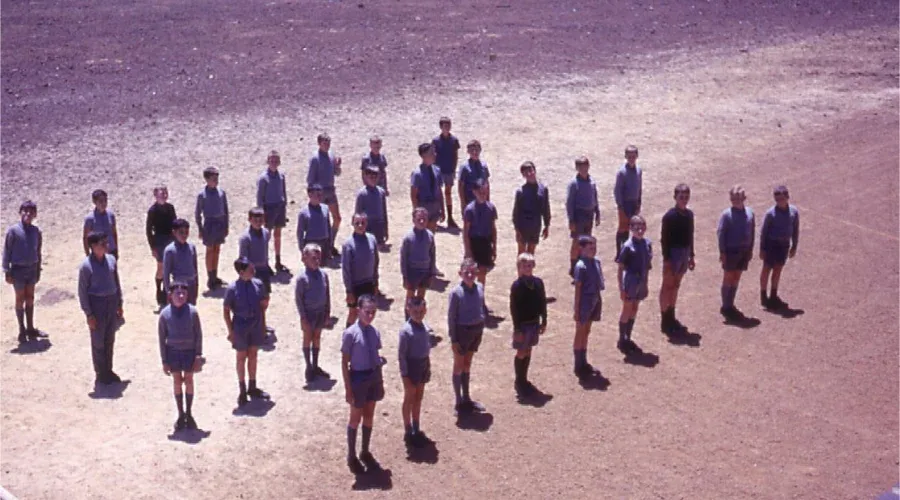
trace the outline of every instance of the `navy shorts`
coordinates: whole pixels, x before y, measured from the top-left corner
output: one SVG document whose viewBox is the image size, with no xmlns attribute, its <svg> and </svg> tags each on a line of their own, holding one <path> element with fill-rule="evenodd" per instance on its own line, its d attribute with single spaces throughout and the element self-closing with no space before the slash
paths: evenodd
<svg viewBox="0 0 900 500">
<path fill-rule="evenodd" d="M 478 266 L 490 269 L 494 267 L 493 253 L 491 240 L 489 238 L 477 237 L 470 237 L 470 242 L 472 257 Z"/>
<path fill-rule="evenodd" d="M 163 256 L 165 248 L 173 241 L 172 235 L 155 235 L 154 238 L 154 242 L 152 248 L 156 250 L 156 258 L 157 262 L 162 263 L 163 261 Z"/>
<path fill-rule="evenodd" d="M 330 206 L 332 205 L 339 206 L 336 194 L 336 191 L 334 185 L 329 187 L 323 187 L 322 194 L 322 198 L 321 203 Z"/>
<path fill-rule="evenodd" d="M 723 270 L 727 272 L 736 271 L 747 271 L 752 255 L 752 251 L 748 249 L 749 250 L 726 252 L 724 261 L 722 265 Z"/>
<path fill-rule="evenodd" d="M 537 224 L 525 224 L 520 227 L 516 227 L 520 237 L 520 242 L 532 244 L 536 244 L 539 242 L 541 234 L 541 227 L 540 222 Z"/>
<path fill-rule="evenodd" d="M 376 286 L 375 282 L 368 282 L 354 285 L 351 291 L 357 301 L 358 301 L 361 296 L 366 295 L 374 295 L 375 293 Z M 357 308 L 357 302 L 353 303 L 346 303 L 348 308 Z"/>
<path fill-rule="evenodd" d="M 409 276 L 405 276 L 406 288 L 407 289 L 415 290 L 429 287 L 432 277 L 431 271 L 419 270 L 412 270 Z"/>
<path fill-rule="evenodd" d="M 419 203 L 419 207 L 425 208 L 428 212 L 428 218 L 429 222 L 433 223 L 439 221 L 441 212 L 443 208 L 443 206 L 440 200 L 435 200 L 431 201 L 427 201 Z"/>
<path fill-rule="evenodd" d="M 407 365 L 408 369 L 407 376 L 413 384 L 418 385 L 430 382 L 431 374 L 430 357 L 426 357 L 422 358 L 407 358 Z"/>
<path fill-rule="evenodd" d="M 286 203 L 278 203 L 276 204 L 267 204 L 263 207 L 265 215 L 265 227 L 269 229 L 276 228 L 282 228 L 286 226 Z"/>
<path fill-rule="evenodd" d="M 790 243 L 786 243 L 767 241 L 764 246 L 765 257 L 764 262 L 767 267 L 774 267 L 783 266 L 787 261 L 790 248 Z"/>
<path fill-rule="evenodd" d="M 386 234 L 387 225 L 386 221 L 382 220 L 377 220 L 369 219 L 367 227 L 367 232 L 372 234 L 375 237 L 378 244 L 383 244 L 386 240 Z"/>
<path fill-rule="evenodd" d="M 679 275 L 683 275 L 689 270 L 690 254 L 690 248 L 686 247 L 682 247 L 680 248 L 671 248 L 669 258 L 665 261 L 669 264 L 669 268 L 672 274 Z"/>
<path fill-rule="evenodd" d="M 256 266 L 255 264 L 255 277 L 259 279 L 264 285 L 267 293 L 271 294 L 271 279 L 274 274 L 271 269 L 268 265 L 262 265 Z"/>
<path fill-rule="evenodd" d="M 208 218 L 203 221 L 203 232 L 202 241 L 204 246 L 214 246 L 223 244 L 225 242 L 226 234 L 228 230 L 225 217 L 218 217 L 216 218 Z"/>
<path fill-rule="evenodd" d="M 641 301 L 647 298 L 649 293 L 647 275 L 645 274 L 639 274 L 629 273 L 626 271 L 623 277 L 622 287 L 627 300 L 632 301 Z"/>
<path fill-rule="evenodd" d="M 581 324 L 600 321 L 602 313 L 602 298 L 598 295 L 588 295 L 581 298 L 580 307 L 578 314 L 578 322 Z"/>
<path fill-rule="evenodd" d="M 14 290 L 19 291 L 23 290 L 26 286 L 34 286 L 38 281 L 38 265 L 36 264 L 22 266 L 16 265 L 11 266 L 9 270 L 9 275 L 12 277 L 13 281 Z"/>
<path fill-rule="evenodd" d="M 587 211 L 576 211 L 574 220 L 572 222 L 574 225 L 574 231 L 570 232 L 570 237 L 576 240 L 579 236 L 586 235 L 592 235 L 594 224 L 594 213 Z"/>
<path fill-rule="evenodd" d="M 641 205 L 638 200 L 631 200 L 629 201 L 624 201 L 622 205 L 617 208 L 626 214 L 625 215 L 627 219 L 629 219 L 634 216 L 640 214 Z"/>
<path fill-rule="evenodd" d="M 167 345 L 166 350 L 166 363 L 172 371 L 187 372 L 193 372 L 193 368 L 196 356 L 196 352 L 194 349 L 186 350 L 176 349 Z"/>
<path fill-rule="evenodd" d="M 456 342 L 460 347 L 461 354 L 474 353 L 478 351 L 483 338 L 484 323 L 480 323 L 473 325 L 457 325 L 457 329 Z"/>
<path fill-rule="evenodd" d="M 528 349 L 539 344 L 539 340 L 541 327 L 539 323 L 528 323 L 520 325 L 519 331 L 513 331 L 512 344 L 512 348 L 517 350 Z"/>
<path fill-rule="evenodd" d="M 312 329 L 313 330 L 319 330 L 323 328 L 328 320 L 328 316 L 324 310 L 319 311 L 308 311 L 307 317 L 302 318 L 307 321 Z"/>
<path fill-rule="evenodd" d="M 444 186 L 453 186 L 456 182 L 456 171 L 448 173 L 441 172 L 441 176 L 442 180 Z"/>
<path fill-rule="evenodd" d="M 351 370 L 350 375 L 350 385 L 353 396 L 353 406 L 358 409 L 365 407 L 367 403 L 381 401 L 384 397 L 385 393 L 382 374 L 380 368 L 376 369 L 360 371 Z"/>
<path fill-rule="evenodd" d="M 266 334 L 262 325 L 262 321 L 260 317 L 252 318 L 246 318 L 234 317 L 233 322 L 234 337 L 232 343 L 232 347 L 237 351 L 245 351 L 250 347 L 263 345 L 266 340 Z"/>
</svg>

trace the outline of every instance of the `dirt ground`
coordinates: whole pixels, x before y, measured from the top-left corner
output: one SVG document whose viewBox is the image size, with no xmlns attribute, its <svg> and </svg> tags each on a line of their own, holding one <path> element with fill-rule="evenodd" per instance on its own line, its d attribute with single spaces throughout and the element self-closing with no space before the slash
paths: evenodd
<svg viewBox="0 0 900 500">
<path fill-rule="evenodd" d="M 897 3 L 893 2 L 564 2 L 211 2 L 16 2 L 2 1 L 2 221 L 11 225 L 23 197 L 36 200 L 45 240 L 43 281 L 38 286 L 37 324 L 51 341 L 17 348 L 11 289 L 2 288 L 0 484 L 21 498 L 344 498 L 354 489 L 372 496 L 496 498 L 870 498 L 898 483 L 898 290 L 900 239 Z M 549 327 L 534 355 L 531 379 L 552 398 L 538 406 L 518 404 L 514 395 L 509 318 L 488 330 L 473 370 L 473 394 L 489 412 L 461 429 L 452 414 L 451 355 L 446 340 L 432 351 L 434 375 L 425 399 L 423 427 L 436 442 L 436 454 L 408 457 L 402 443 L 402 385 L 396 369 L 396 333 L 403 319 L 397 250 L 382 257 L 382 289 L 396 301 L 375 319 L 385 345 L 387 394 L 377 413 L 372 447 L 385 472 L 354 478 L 344 466 L 346 413 L 340 385 L 304 389 L 299 327 L 290 284 L 276 284 L 269 317 L 280 341 L 261 355 L 259 380 L 275 404 L 236 416 L 233 353 L 224 336 L 219 297 L 200 298 L 208 363 L 197 379 L 196 419 L 205 432 L 186 441 L 170 436 L 174 414 L 170 382 L 159 366 L 152 278 L 154 267 L 142 232 L 154 182 L 167 182 L 178 213 L 191 214 L 203 167 L 217 164 L 233 210 L 231 235 L 240 232 L 269 148 L 281 150 L 294 222 L 305 197 L 303 182 L 316 133 L 327 129 L 347 168 L 337 183 L 346 220 L 339 239 L 350 233 L 346 209 L 359 182 L 355 167 L 372 133 L 382 134 L 389 163 L 392 240 L 409 228 L 408 175 L 417 163 L 415 145 L 435 135 L 440 115 L 450 115 L 460 140 L 479 139 L 493 174 L 492 197 L 501 214 L 498 268 L 488 276 L 488 303 L 505 317 L 516 246 L 509 218 L 520 162 L 530 158 L 551 190 L 554 214 L 551 237 L 537 248 L 538 270 L 553 297 Z M 628 142 L 640 146 L 649 234 L 656 238 L 675 183 L 690 182 L 697 221 L 698 266 L 683 285 L 678 314 L 700 340 L 696 345 L 673 345 L 659 332 L 655 291 L 641 308 L 634 339 L 659 362 L 629 365 L 615 349 L 619 297 L 607 289 L 603 320 L 593 328 L 589 357 L 608 382 L 583 389 L 571 374 L 572 292 L 568 276 L 563 194 L 577 155 L 587 154 L 603 195 L 600 252 L 608 283 L 614 283 L 612 175 Z M 762 322 L 750 330 L 721 324 L 714 227 L 734 183 L 744 184 L 759 221 L 771 202 L 771 186 L 786 182 L 803 219 L 799 254 L 785 269 L 781 295 L 804 313 L 787 319 L 757 306 L 759 261 L 752 263 L 739 291 L 738 306 Z M 90 209 L 90 191 L 105 187 L 119 219 L 126 324 L 118 335 L 115 370 L 130 382 L 118 392 L 94 393 L 87 330 L 75 296 L 82 216 Z M 439 267 L 452 277 L 462 249 L 459 235 L 438 233 Z M 338 375 L 340 327 L 324 334 L 322 365 Z M 428 323 L 445 336 L 446 294 L 430 291 Z M 283 253 L 292 270 L 300 264 L 291 224 Z M 222 275 L 238 251 L 232 235 L 222 252 Z M 345 317 L 338 288 L 332 298 L 340 325 Z"/>
</svg>

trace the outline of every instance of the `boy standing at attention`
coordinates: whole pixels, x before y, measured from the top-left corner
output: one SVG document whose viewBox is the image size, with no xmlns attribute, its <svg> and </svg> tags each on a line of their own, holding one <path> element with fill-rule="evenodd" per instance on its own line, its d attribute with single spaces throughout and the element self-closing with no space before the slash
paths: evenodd
<svg viewBox="0 0 900 500">
<path fill-rule="evenodd" d="M 515 229 L 519 255 L 526 253 L 534 255 L 538 242 L 542 239 L 548 239 L 551 215 L 548 188 L 537 180 L 535 164 L 527 160 L 520 167 L 520 172 L 526 182 L 516 190 L 512 216 L 513 225 Z M 540 229 L 543 222 L 543 231 Z"/>
<path fill-rule="evenodd" d="M 34 202 L 27 200 L 21 204 L 19 209 L 20 221 L 8 228 L 5 238 L 2 263 L 2 267 L 6 282 L 14 286 L 15 300 L 15 311 L 19 327 L 18 343 L 27 342 L 29 336 L 34 337 L 41 336 L 33 324 L 34 310 L 34 292 L 36 283 L 40 281 L 42 258 L 42 232 L 33 222 L 37 215 L 37 208 Z"/>
<path fill-rule="evenodd" d="M 239 257 L 245 257 L 254 265 L 256 278 L 260 280 L 265 286 L 267 293 L 271 293 L 271 282 L 272 272 L 269 266 L 268 250 L 271 233 L 264 225 L 265 212 L 260 207 L 254 207 L 248 211 L 249 228 L 239 237 Z"/>
<path fill-rule="evenodd" d="M 362 181 L 365 182 L 366 169 L 371 166 L 377 167 L 379 174 L 377 185 L 384 189 L 386 195 L 389 196 L 390 192 L 388 185 L 386 170 L 388 163 L 385 155 L 381 153 L 382 145 L 382 140 L 379 136 L 375 135 L 369 138 L 370 152 L 363 157 L 361 164 Z"/>
<path fill-rule="evenodd" d="M 632 217 L 630 224 L 631 237 L 623 243 L 620 253 L 617 257 L 618 269 L 617 277 L 622 303 L 622 308 L 619 320 L 619 338 L 617 348 L 625 354 L 639 350 L 631 338 L 635 320 L 639 305 L 649 294 L 648 283 L 649 272 L 652 268 L 652 246 L 650 240 L 643 237 L 646 230 L 646 223 L 642 216 L 637 215 Z"/>
<path fill-rule="evenodd" d="M 87 236 L 92 232 L 102 232 L 108 235 L 108 252 L 118 260 L 119 257 L 117 244 L 118 240 L 116 217 L 112 210 L 108 209 L 108 196 L 106 192 L 100 188 L 92 192 L 92 200 L 94 204 L 94 208 L 85 218 L 83 232 L 83 244 L 85 255 L 90 255 L 90 247 L 87 241 Z"/>
<path fill-rule="evenodd" d="M 229 233 L 229 209 L 226 194 L 218 185 L 219 181 L 219 171 L 214 165 L 204 169 L 203 176 L 207 185 L 198 193 L 195 210 L 195 219 L 202 242 L 206 249 L 206 267 L 208 276 L 207 287 L 211 290 L 222 286 L 226 283 L 218 277 L 217 272 L 221 247 Z"/>
<path fill-rule="evenodd" d="M 661 242 L 663 259 L 663 277 L 659 299 L 661 314 L 661 331 L 670 335 L 685 331 L 685 327 L 677 320 L 675 310 L 679 290 L 684 274 L 695 269 L 694 250 L 694 213 L 687 207 L 691 194 L 690 187 L 686 184 L 681 183 L 676 186 L 674 192 L 675 206 L 666 212 L 662 219 Z"/>
<path fill-rule="evenodd" d="M 587 348 L 592 322 L 600 322 L 602 311 L 602 302 L 601 293 L 605 288 L 605 284 L 600 260 L 596 256 L 596 239 L 589 235 L 581 235 L 577 241 L 581 251 L 581 256 L 574 268 L 575 294 L 574 306 L 575 336 L 573 342 L 574 360 L 574 372 L 580 379 L 584 379 L 594 374 L 594 368 L 587 362 Z"/>
<path fill-rule="evenodd" d="M 354 213 L 366 213 L 368 221 L 368 231 L 374 235 L 379 246 L 383 247 L 389 238 L 388 216 L 386 194 L 383 188 L 377 185 L 379 174 L 378 168 L 370 165 L 365 171 L 365 186 L 358 191 L 355 206 Z"/>
<path fill-rule="evenodd" d="M 116 331 L 123 317 L 123 298 L 115 258 L 107 253 L 107 237 L 104 233 L 92 232 L 87 238 L 92 253 L 84 259 L 79 270 L 78 293 L 80 306 L 85 315 L 90 334 L 92 359 L 96 378 L 94 383 L 103 384 L 121 383 L 120 377 L 113 371 L 113 354 Z"/>
<path fill-rule="evenodd" d="M 487 187 L 486 199 L 490 199 L 489 185 L 490 173 L 486 163 L 480 160 L 481 147 L 480 142 L 476 140 L 472 140 L 467 144 L 468 160 L 460 166 L 458 189 L 458 193 L 462 207 L 466 207 L 475 200 L 474 189 L 478 181 L 483 181 L 483 185 Z"/>
<path fill-rule="evenodd" d="M 168 245 L 164 251 L 163 262 L 163 272 L 164 288 L 167 294 L 171 294 L 170 284 L 175 281 L 180 281 L 188 285 L 188 302 L 192 305 L 196 305 L 198 290 L 198 261 L 196 247 L 188 241 L 190 224 L 187 220 L 179 218 L 173 224 L 174 241 Z"/>
<path fill-rule="evenodd" d="M 458 227 L 453 218 L 452 195 L 452 187 L 455 183 L 458 160 L 458 153 L 460 146 L 458 139 L 450 133 L 452 124 L 449 117 L 440 117 L 439 124 L 441 132 L 432 142 L 444 189 L 441 201 L 441 211 L 443 211 L 443 204 L 446 200 L 447 226 L 454 229 Z M 465 204 L 462 204 L 461 210 L 465 210 Z"/>
<path fill-rule="evenodd" d="M 309 203 L 299 211 L 297 225 L 297 232 L 298 248 L 302 252 L 309 243 L 317 244 L 324 253 L 322 257 L 326 261 L 330 259 L 331 254 L 330 250 L 333 245 L 329 209 L 321 204 L 322 192 L 322 185 L 314 184 L 307 188 Z"/>
<path fill-rule="evenodd" d="M 734 303 L 742 273 L 747 270 L 752 257 L 755 235 L 755 222 L 754 215 L 750 207 L 745 206 L 746 196 L 744 189 L 737 184 L 729 192 L 730 199 L 732 206 L 724 210 L 719 220 L 717 231 L 718 238 L 719 258 L 723 268 L 723 277 L 721 290 L 722 300 L 722 306 L 719 312 L 729 321 L 738 321 L 744 318 L 743 313 L 736 308 Z"/>
<path fill-rule="evenodd" d="M 473 259 L 478 267 L 478 281 L 485 287 L 486 275 L 493 268 L 496 257 L 496 227 L 497 211 L 495 206 L 487 200 L 488 188 L 485 179 L 478 179 L 475 184 L 475 200 L 468 204 L 464 212 L 464 228 L 463 232 L 465 257 Z"/>
<path fill-rule="evenodd" d="M 342 220 L 335 185 L 335 177 L 341 175 L 341 158 L 334 155 L 330 152 L 331 139 L 328 134 L 322 133 L 317 136 L 318 151 L 310 158 L 307 179 L 307 186 L 318 184 L 323 188 L 322 203 L 328 206 L 331 214 L 332 228 L 331 226 L 332 242 L 336 237 Z M 327 256 L 340 257 L 337 249 L 333 247 L 323 250 Z"/>
<path fill-rule="evenodd" d="M 424 299 L 417 297 L 407 298 L 406 307 L 409 318 L 399 331 L 398 352 L 399 366 L 404 388 L 404 396 L 401 410 L 405 429 L 404 440 L 408 445 L 419 446 L 427 444 L 427 438 L 420 428 L 421 405 L 424 397 L 425 386 L 431 379 L 430 358 L 431 343 L 429 333 L 429 328 L 424 322 L 427 307 Z"/>
<path fill-rule="evenodd" d="M 302 256 L 305 269 L 295 278 L 295 302 L 300 318 L 303 337 L 303 345 L 302 349 L 306 366 L 305 375 L 306 382 L 310 383 L 318 376 L 329 378 L 329 374 L 319 367 L 318 363 L 320 348 L 321 332 L 331 315 L 330 286 L 328 275 L 320 269 L 321 249 L 316 243 L 309 243 L 302 249 Z"/>
<path fill-rule="evenodd" d="M 379 264 L 379 255 L 375 238 L 372 234 L 367 233 L 367 216 L 363 213 L 356 213 L 352 219 L 354 231 L 344 244 L 341 260 L 342 276 L 346 294 L 346 303 L 349 311 L 346 324 L 348 327 L 356 321 L 359 298 L 365 295 L 374 296 L 378 294 Z"/>
<path fill-rule="evenodd" d="M 406 290 L 407 301 L 414 296 L 424 300 L 426 291 L 432 278 L 437 275 L 436 258 L 436 247 L 433 233 L 427 228 L 428 214 L 426 208 L 415 208 L 413 215 L 413 228 L 404 237 L 400 251 L 400 266 L 403 285 Z"/>
<path fill-rule="evenodd" d="M 197 429 L 197 424 L 192 415 L 192 407 L 194 395 L 193 374 L 200 371 L 202 360 L 202 330 L 199 315 L 196 308 L 188 302 L 188 284 L 182 281 L 175 281 L 170 288 L 170 303 L 160 313 L 158 323 L 159 344 L 163 373 L 172 376 L 174 392 L 178 416 L 173 428 L 176 432 L 186 428 L 192 430 Z"/>
<path fill-rule="evenodd" d="M 166 186 L 159 185 L 153 189 L 155 203 L 149 208 L 146 223 L 146 236 L 153 256 L 157 262 L 157 266 L 155 279 L 157 304 L 161 307 L 165 305 L 167 300 L 166 293 L 163 287 L 163 255 L 165 248 L 173 241 L 172 225 L 177 217 L 175 209 L 168 201 L 168 191 Z"/>
<path fill-rule="evenodd" d="M 776 204 L 768 210 L 765 215 L 760 237 L 760 258 L 763 262 L 763 266 L 760 276 L 760 297 L 762 306 L 768 309 L 786 309 L 789 305 L 780 299 L 778 289 L 782 270 L 788 258 L 793 258 L 796 254 L 799 237 L 800 225 L 799 212 L 794 205 L 789 204 L 790 197 L 786 186 L 782 185 L 775 188 L 773 193 Z M 771 294 L 767 295 L 768 282 L 770 273 L 772 279 Z"/>
<path fill-rule="evenodd" d="M 257 386 L 258 349 L 265 341 L 265 312 L 269 303 L 269 294 L 262 282 L 254 277 L 255 268 L 248 258 L 240 257 L 233 263 L 239 278 L 227 287 L 223 303 L 223 314 L 228 333 L 228 339 L 236 353 L 236 368 L 239 384 L 238 406 L 247 405 L 248 398 L 269 400 L 269 395 Z M 249 388 L 244 380 L 247 374 L 249 375 Z"/>
<path fill-rule="evenodd" d="M 572 242 L 570 253 L 570 266 L 569 275 L 573 275 L 575 266 L 581 252 L 579 241 L 580 235 L 592 236 L 593 226 L 600 226 L 600 211 L 596 184 L 589 174 L 590 163 L 587 157 L 581 155 L 575 162 L 577 173 L 576 177 L 569 183 L 567 190 L 566 208 Z"/>
<path fill-rule="evenodd" d="M 617 170 L 614 194 L 618 217 L 618 225 L 616 237 L 616 256 L 620 254 L 621 246 L 629 237 L 629 226 L 631 218 L 640 214 L 641 208 L 642 186 L 642 171 L 636 163 L 638 156 L 638 150 L 636 146 L 630 144 L 625 150 L 626 163 Z"/>
<path fill-rule="evenodd" d="M 481 344 L 486 316 L 485 307 L 484 287 L 476 281 L 478 266 L 471 258 L 466 258 L 460 265 L 459 275 L 462 281 L 450 291 L 448 313 L 448 336 L 452 344 L 453 358 L 453 375 L 452 379 L 456 402 L 455 409 L 457 415 L 478 411 L 484 411 L 484 406 L 472 400 L 469 392 L 470 374 L 472 361 Z"/>
<path fill-rule="evenodd" d="M 438 221 L 443 222 L 445 217 L 444 206 L 444 195 L 441 190 L 442 176 L 441 171 L 434 164 L 435 154 L 433 144 L 423 143 L 418 146 L 418 152 L 422 161 L 419 168 L 412 172 L 410 183 L 411 187 L 410 194 L 413 209 L 424 208 L 428 211 L 428 229 L 435 232 Z"/>
<path fill-rule="evenodd" d="M 544 333 L 547 325 L 547 300 L 543 280 L 533 275 L 535 264 L 534 256 L 529 253 L 523 253 L 518 256 L 517 263 L 518 278 L 511 287 L 510 294 L 510 310 L 513 323 L 513 331 L 512 348 L 516 350 L 514 361 L 515 375 L 515 390 L 519 395 L 526 396 L 534 394 L 537 390 L 533 384 L 528 380 L 528 370 L 530 365 L 532 348 L 538 344 L 540 336 Z"/>
<path fill-rule="evenodd" d="M 287 200 L 285 175 L 277 169 L 281 162 L 279 153 L 274 150 L 269 153 L 267 160 L 268 168 L 259 177 L 257 183 L 257 206 L 263 208 L 265 219 L 265 226 L 269 231 L 273 231 L 275 254 L 275 272 L 290 272 L 281 262 L 281 233 L 286 224 L 286 208 Z"/>
</svg>

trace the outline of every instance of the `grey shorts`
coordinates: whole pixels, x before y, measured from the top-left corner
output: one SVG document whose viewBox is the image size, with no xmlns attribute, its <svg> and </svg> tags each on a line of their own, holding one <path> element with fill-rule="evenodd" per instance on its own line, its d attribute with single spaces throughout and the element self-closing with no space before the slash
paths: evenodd
<svg viewBox="0 0 900 500">
<path fill-rule="evenodd" d="M 364 408 L 367 403 L 381 401 L 385 394 L 382 374 L 380 368 L 371 370 L 359 371 L 350 370 L 350 385 L 353 396 L 353 406 L 356 408 Z"/>
<path fill-rule="evenodd" d="M 684 247 L 678 248 L 671 248 L 669 257 L 666 261 L 669 265 L 671 273 L 677 275 L 683 275 L 689 270 L 690 254 L 690 248 Z"/>
<path fill-rule="evenodd" d="M 581 324 L 592 322 L 597 322 L 601 320 L 602 308 L 602 300 L 600 295 L 589 295 L 581 297 L 580 307 L 578 314 L 578 322 Z"/>
<path fill-rule="evenodd" d="M 196 356 L 196 352 L 194 349 L 186 350 L 176 349 L 166 345 L 166 363 L 172 371 L 183 372 L 193 372 L 193 367 Z"/>
<path fill-rule="evenodd" d="M 22 266 L 16 265 L 10 266 L 9 273 L 13 280 L 14 291 L 20 291 L 29 286 L 34 286 L 38 281 L 38 265 L 36 264 Z"/>
<path fill-rule="evenodd" d="M 769 267 L 774 267 L 783 266 L 787 261 L 790 248 L 790 243 L 785 243 L 774 241 L 766 241 L 763 248 L 765 255 L 764 264 Z"/>
<path fill-rule="evenodd" d="M 430 382 L 431 374 L 430 357 L 426 357 L 422 358 L 407 358 L 407 365 L 408 369 L 407 376 L 413 384 L 418 385 Z"/>
<path fill-rule="evenodd" d="M 233 322 L 234 337 L 232 343 L 233 349 L 237 351 L 246 351 L 250 347 L 264 345 L 266 338 L 266 334 L 263 328 L 261 319 L 260 317 L 252 318 L 246 318 L 234 317 Z"/>
<path fill-rule="evenodd" d="M 441 175 L 443 186 L 453 186 L 456 182 L 456 172 L 445 173 L 442 171 Z"/>
<path fill-rule="evenodd" d="M 282 228 L 286 226 L 286 204 L 282 203 L 278 203 L 276 204 L 267 204 L 263 207 L 265 215 L 265 227 L 269 229 L 276 228 Z"/>
<path fill-rule="evenodd" d="M 431 272 L 424 270 L 412 270 L 409 276 L 404 277 L 407 289 L 415 290 L 429 287 L 432 277 Z"/>
<path fill-rule="evenodd" d="M 722 265 L 723 270 L 727 272 L 736 271 L 747 271 L 752 256 L 752 252 L 749 248 L 749 250 L 733 251 L 726 252 L 724 261 Z"/>
<path fill-rule="evenodd" d="M 386 240 L 386 229 L 387 223 L 383 220 L 377 220 L 369 219 L 367 227 L 367 232 L 371 233 L 375 237 L 378 244 L 383 244 Z"/>
<path fill-rule="evenodd" d="M 541 223 L 535 224 L 527 224 L 516 228 L 520 236 L 520 241 L 524 243 L 535 244 L 539 242 L 541 234 Z"/>
<path fill-rule="evenodd" d="M 540 332 L 540 324 L 536 323 L 528 323 L 520 325 L 519 331 L 514 331 L 512 339 L 512 348 L 517 350 L 528 349 L 539 344 Z"/>
<path fill-rule="evenodd" d="M 156 258 L 157 262 L 162 263 L 163 261 L 163 256 L 165 248 L 173 241 L 173 237 L 170 235 L 155 235 L 154 238 L 154 242 L 152 248 L 156 250 Z"/>
<path fill-rule="evenodd" d="M 443 208 L 443 206 L 440 200 L 433 200 L 420 203 L 419 207 L 425 208 L 428 212 L 429 216 L 429 222 L 436 222 L 440 219 L 440 215 Z"/>
<path fill-rule="evenodd" d="M 575 239 L 583 235 L 592 235 L 594 224 L 594 213 L 585 211 L 576 211 L 573 223 L 575 227 L 573 232 L 569 233 L 571 238 Z"/>
<path fill-rule="evenodd" d="M 216 218 L 208 218 L 203 221 L 203 234 L 202 241 L 204 246 L 214 246 L 223 244 L 225 242 L 226 234 L 228 230 L 225 217 L 218 217 Z"/>
<path fill-rule="evenodd" d="M 622 205 L 617 208 L 622 210 L 628 219 L 640 213 L 641 205 L 638 200 L 633 200 L 629 201 L 624 201 Z"/>
<path fill-rule="evenodd" d="M 335 188 L 333 185 L 329 187 L 323 187 L 321 203 L 330 206 L 332 205 L 339 206 Z"/>
<path fill-rule="evenodd" d="M 477 352 L 482 341 L 483 336 L 484 324 L 482 323 L 472 325 L 457 325 L 456 343 L 459 343 L 461 354 L 473 353 Z"/>
<path fill-rule="evenodd" d="M 649 293 L 647 275 L 645 274 L 642 275 L 630 273 L 626 271 L 623 280 L 622 287 L 627 300 L 632 301 L 641 301 L 647 298 Z"/>
<path fill-rule="evenodd" d="M 308 311 L 308 315 L 304 318 L 309 324 L 312 330 L 321 330 L 325 325 L 329 318 L 325 311 L 324 310 L 320 311 Z"/>
</svg>

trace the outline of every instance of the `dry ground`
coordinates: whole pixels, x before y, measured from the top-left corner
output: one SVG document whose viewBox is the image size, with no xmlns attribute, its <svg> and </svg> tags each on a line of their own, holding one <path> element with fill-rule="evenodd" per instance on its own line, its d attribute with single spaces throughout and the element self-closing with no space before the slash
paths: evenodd
<svg viewBox="0 0 900 500">
<path fill-rule="evenodd" d="M 898 177 L 897 6 L 893 4 L 633 4 L 625 7 L 587 2 L 552 8 L 540 2 L 444 5 L 328 3 L 219 4 L 158 2 L 137 6 L 3 2 L 2 220 L 11 224 L 21 197 L 37 200 L 45 239 L 45 268 L 39 290 L 38 325 L 52 336 L 49 350 L 25 354 L 16 349 L 10 289 L 2 291 L 2 485 L 23 498 L 343 498 L 352 488 L 401 497 L 780 498 L 869 498 L 898 481 Z M 553 398 L 542 407 L 520 406 L 513 397 L 509 319 L 489 331 L 473 372 L 473 392 L 490 411 L 481 430 L 458 429 L 452 416 L 449 348 L 444 341 L 434 351 L 435 368 L 422 425 L 438 443 L 435 463 L 409 462 L 402 447 L 395 345 L 402 314 L 398 301 L 376 318 L 389 360 L 386 399 L 380 406 L 372 445 L 387 473 L 354 481 L 343 464 L 346 408 L 339 386 L 325 392 L 303 390 L 299 329 L 289 285 L 275 285 L 270 321 L 280 332 L 275 350 L 262 354 L 260 380 L 276 404 L 263 416 L 234 416 L 233 354 L 224 338 L 217 297 L 200 298 L 209 364 L 198 378 L 195 416 L 209 435 L 193 444 L 167 439 L 173 415 L 169 380 L 159 369 L 151 277 L 154 267 L 141 234 L 152 183 L 163 179 L 180 214 L 190 213 L 203 165 L 217 164 L 233 207 L 232 235 L 244 227 L 240 215 L 253 201 L 253 181 L 271 147 L 282 151 L 294 214 L 304 201 L 302 181 L 317 131 L 327 129 L 350 167 L 338 183 L 344 208 L 359 182 L 354 166 L 372 132 L 384 136 L 392 189 L 391 220 L 394 241 L 408 226 L 407 175 L 416 164 L 415 145 L 433 135 L 439 115 L 449 114 L 460 139 L 480 138 L 494 174 L 492 195 L 501 213 L 500 265 L 488 278 L 489 301 L 503 316 L 515 249 L 508 221 L 519 162 L 531 158 L 551 190 L 555 215 L 551 238 L 538 248 L 539 270 L 554 297 L 550 328 L 535 353 L 532 379 Z M 690 182 L 697 219 L 698 269 L 684 281 L 679 315 L 702 339 L 697 347 L 671 345 L 657 330 L 656 298 L 650 297 L 638 318 L 634 337 L 660 360 L 652 367 L 626 364 L 614 348 L 619 299 L 607 291 L 603 321 L 594 327 L 590 358 L 610 382 L 603 390 L 583 390 L 570 373 L 571 305 L 562 193 L 576 155 L 588 154 L 604 195 L 601 252 L 608 281 L 613 283 L 612 175 L 627 142 L 640 146 L 650 231 L 655 236 L 675 182 Z M 772 184 L 787 183 L 803 217 L 800 253 L 786 268 L 781 294 L 806 313 L 790 319 L 766 313 L 756 305 L 758 262 L 753 263 L 739 294 L 739 305 L 763 322 L 751 330 L 723 325 L 717 313 L 719 276 L 714 243 L 715 222 L 732 183 L 744 184 L 758 216 L 766 210 Z M 127 323 L 119 335 L 116 370 L 131 381 L 119 399 L 93 399 L 86 327 L 73 295 L 80 254 L 80 221 L 94 187 L 105 187 L 119 216 Z M 438 234 L 440 267 L 451 276 L 461 249 L 458 235 Z M 397 251 L 383 258 L 384 291 L 400 299 Z M 324 334 L 323 365 L 337 374 L 339 328 Z M 441 335 L 446 297 L 431 291 L 429 321 Z M 298 267 L 293 229 L 286 233 L 286 260 Z M 222 270 L 237 252 L 234 236 L 224 248 Z"/>
</svg>

